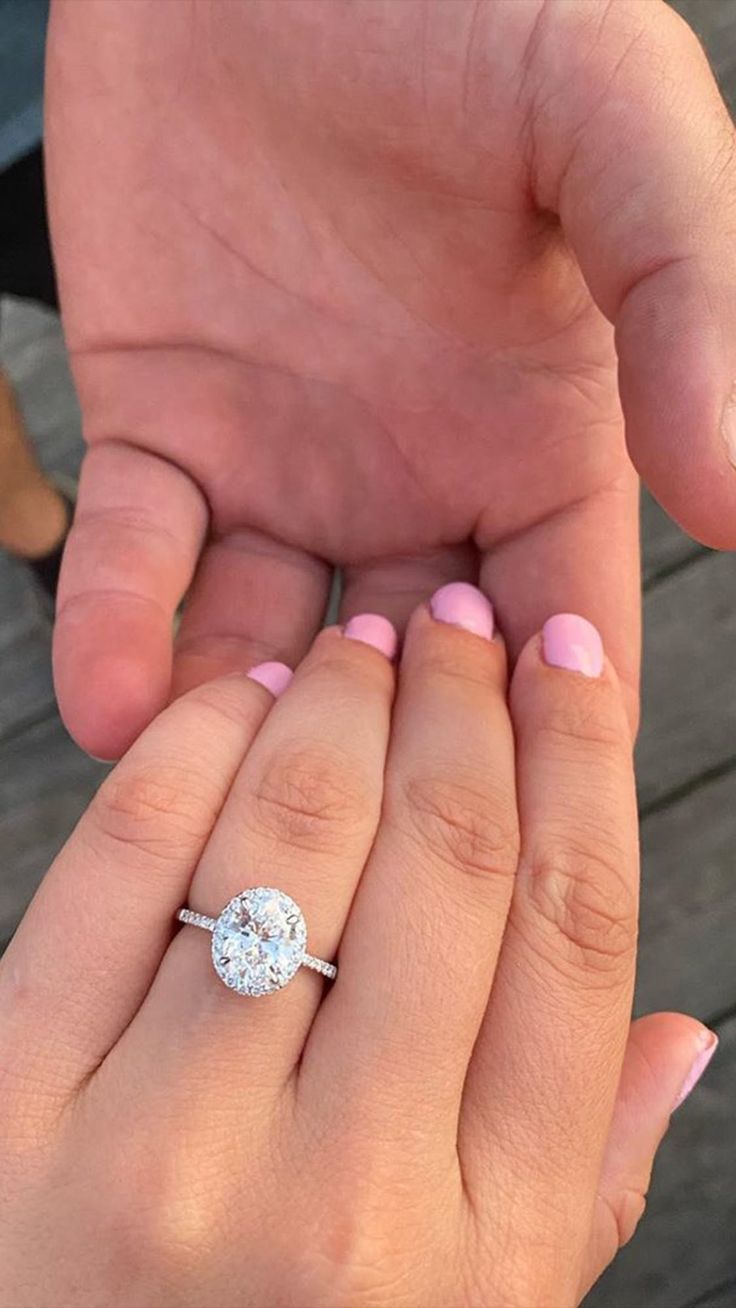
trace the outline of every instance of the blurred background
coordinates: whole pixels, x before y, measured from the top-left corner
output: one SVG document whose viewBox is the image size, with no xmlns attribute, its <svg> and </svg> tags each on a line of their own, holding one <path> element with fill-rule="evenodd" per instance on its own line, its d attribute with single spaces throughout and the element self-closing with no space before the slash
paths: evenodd
<svg viewBox="0 0 736 1308">
<path fill-rule="evenodd" d="M 634 1240 L 585 1303 L 591 1308 L 730 1308 L 736 1303 L 736 568 L 729 555 L 715 555 L 684 536 L 647 498 L 642 505 L 645 644 L 642 729 L 637 753 L 643 860 L 643 888 L 637 1012 L 675 1008 L 695 1014 L 719 1032 L 721 1048 L 702 1086 L 675 1118 L 655 1171 L 648 1213 Z M 0 263 L 3 287 L 17 289 L 13 276 L 23 267 L 22 290 L 35 300 L 5 295 L 0 306 L 0 365 L 12 384 L 41 465 L 65 489 L 76 473 L 82 453 L 79 417 L 57 316 L 46 305 L 53 303 L 53 280 L 45 263 L 41 189 L 37 181 L 43 28 L 46 0 L 0 0 Z M 57 716 L 50 670 L 50 624 L 43 576 L 0 548 L 0 940 L 5 946 L 38 882 L 107 770 L 74 747 Z M 729 105 L 736 103 L 736 0 L 678 0 L 676 6 L 701 36 Z"/>
</svg>

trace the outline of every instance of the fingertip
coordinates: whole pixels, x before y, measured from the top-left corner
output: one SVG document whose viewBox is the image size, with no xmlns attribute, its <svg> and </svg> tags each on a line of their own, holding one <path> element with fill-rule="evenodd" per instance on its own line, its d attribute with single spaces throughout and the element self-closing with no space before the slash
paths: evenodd
<svg viewBox="0 0 736 1308">
<path fill-rule="evenodd" d="M 560 687 L 567 686 L 569 691 L 576 684 L 582 688 L 587 683 L 595 684 L 612 676 L 618 680 L 604 649 L 602 637 L 597 627 L 583 615 L 569 612 L 551 614 L 544 622 L 542 628 L 530 637 L 520 651 L 514 667 L 513 682 L 519 683 L 540 672 L 554 674 L 554 684 L 558 684 L 558 674 L 564 674 L 559 680 Z"/>
<path fill-rule="evenodd" d="M 614 1111 L 600 1176 L 600 1193 L 605 1199 L 605 1213 L 609 1219 L 612 1211 L 619 1215 L 617 1247 L 612 1250 L 605 1230 L 607 1223 L 594 1230 L 584 1288 L 588 1287 L 619 1247 L 630 1238 L 644 1210 L 644 1201 L 658 1148 L 669 1127 L 672 1113 L 684 1100 L 700 1079 L 717 1047 L 717 1037 L 697 1020 L 680 1013 L 663 1012 L 646 1015 L 633 1022 L 629 1033 Z M 630 1201 L 632 1195 L 639 1200 L 632 1205 Z"/>
<path fill-rule="evenodd" d="M 493 640 L 495 629 L 495 623 L 493 606 L 488 598 L 478 587 L 463 581 L 457 581 L 446 584 L 435 591 L 429 602 L 429 610 L 435 621 L 456 627 L 489 641 Z"/>
<path fill-rule="evenodd" d="M 736 321 L 732 304 L 723 295 L 723 275 L 705 268 L 704 261 L 673 262 L 631 288 L 622 306 L 616 326 L 620 389 L 629 453 L 640 476 L 657 500 L 685 531 L 707 547 L 725 549 L 736 547 L 736 408 L 734 401 L 736 370 Z"/>
<path fill-rule="evenodd" d="M 287 688 L 293 678 L 293 671 L 286 664 L 276 661 L 266 661 L 250 669 L 246 675 L 251 680 L 256 682 L 270 692 L 275 699 L 279 698 Z"/>
<path fill-rule="evenodd" d="M 554 684 L 567 688 L 568 695 L 576 685 L 581 691 L 588 685 L 593 688 L 600 683 L 612 683 L 623 696 L 623 691 L 616 671 L 607 655 L 599 628 L 580 613 L 562 612 L 548 616 L 540 630 L 530 637 L 519 653 L 514 670 L 514 681 L 525 680 L 531 673 L 554 673 Z"/>
<path fill-rule="evenodd" d="M 167 703 L 167 689 L 162 685 L 157 689 L 152 685 L 147 665 L 127 659 L 101 658 L 82 688 L 77 684 L 81 676 L 65 687 L 61 685 L 57 691 L 61 716 L 68 731 L 79 747 L 99 762 L 115 762 L 123 755 Z"/>
<path fill-rule="evenodd" d="M 343 632 L 345 638 L 367 644 L 385 656 L 391 662 L 395 659 L 398 646 L 398 636 L 395 628 L 388 618 L 374 613 L 364 613 L 352 617 L 345 625 Z"/>
<path fill-rule="evenodd" d="M 400 675 L 405 679 L 426 672 L 432 674 L 438 672 L 485 685 L 492 682 L 506 691 L 508 683 L 508 660 L 505 642 L 496 624 L 492 602 L 478 587 L 464 582 L 453 582 L 441 587 L 426 601 L 420 604 L 411 615 L 403 642 Z"/>
<path fill-rule="evenodd" d="M 151 642 L 150 638 L 136 650 L 131 646 L 114 650 L 96 645 L 93 633 L 82 630 L 75 632 L 71 643 L 62 623 L 54 642 L 54 666 L 55 686 L 60 714 L 69 733 L 82 750 L 101 761 L 114 762 L 122 756 L 168 701 L 170 692 L 170 647 L 164 642 Z"/>
<path fill-rule="evenodd" d="M 690 1061 L 686 1075 L 674 1102 L 673 1111 L 677 1110 L 691 1094 L 700 1081 L 717 1051 L 719 1044 L 717 1033 L 703 1026 L 693 1041 Z"/>
<path fill-rule="evenodd" d="M 658 1105 L 665 1120 L 683 1103 L 698 1083 L 716 1052 L 719 1043 L 717 1034 L 696 1018 L 679 1012 L 657 1012 L 640 1017 L 632 1023 L 621 1089 L 622 1100 L 631 1104 L 639 1104 L 653 1112 Z"/>
<path fill-rule="evenodd" d="M 591 751 L 606 741 L 629 760 L 633 743 L 626 690 L 605 650 L 599 629 L 581 614 L 560 613 L 551 615 L 521 650 L 512 673 L 509 696 L 512 713 L 518 729 L 537 729 L 545 723 L 553 724 L 557 733 L 569 734 L 580 749 L 586 740 Z"/>
</svg>

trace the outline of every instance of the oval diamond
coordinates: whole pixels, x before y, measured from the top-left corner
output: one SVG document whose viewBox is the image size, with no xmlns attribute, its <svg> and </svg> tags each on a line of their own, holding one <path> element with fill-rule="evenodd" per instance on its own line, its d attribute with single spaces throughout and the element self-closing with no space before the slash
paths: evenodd
<svg viewBox="0 0 736 1308">
<path fill-rule="evenodd" d="M 302 963 L 306 948 L 306 924 L 299 906 L 284 892 L 268 887 L 257 887 L 245 891 L 234 897 L 218 917 L 212 936 L 212 958 L 215 969 L 225 985 L 243 995 L 258 996 L 274 992 L 288 984 Z"/>
</svg>

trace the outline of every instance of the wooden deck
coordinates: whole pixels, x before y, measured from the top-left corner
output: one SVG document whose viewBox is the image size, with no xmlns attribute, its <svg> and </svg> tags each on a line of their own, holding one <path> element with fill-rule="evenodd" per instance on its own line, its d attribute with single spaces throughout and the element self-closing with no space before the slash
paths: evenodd
<svg viewBox="0 0 736 1308">
<path fill-rule="evenodd" d="M 638 1235 L 587 1301 L 588 1308 L 728 1308 L 736 1302 L 736 655 L 736 565 L 730 556 L 712 554 L 683 536 L 650 501 L 643 505 L 645 600 L 644 718 L 638 752 L 643 852 L 643 897 L 637 1011 L 677 1008 L 694 1013 L 718 1029 L 722 1046 L 704 1083 L 675 1118 L 657 1165 L 647 1217 Z M 0 552 L 0 941 L 7 940 L 42 874 L 104 774 L 105 769 L 81 754 L 67 737 L 56 713 L 49 667 L 49 634 L 23 570 Z M 42 310 L 10 303 L 4 306 L 0 354 L 15 381 L 46 467 L 74 471 L 81 455 L 78 416 L 56 321 Z M 723 86 L 736 98 L 736 0 L 683 0 L 678 6 L 704 35 Z"/>
</svg>

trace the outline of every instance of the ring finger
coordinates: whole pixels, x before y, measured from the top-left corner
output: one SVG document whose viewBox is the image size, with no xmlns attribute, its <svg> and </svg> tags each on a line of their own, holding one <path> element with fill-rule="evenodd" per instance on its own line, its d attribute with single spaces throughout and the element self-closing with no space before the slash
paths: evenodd
<svg viewBox="0 0 736 1308">
<path fill-rule="evenodd" d="M 262 885 L 284 892 L 301 908 L 308 929 L 308 954 L 331 961 L 336 953 L 350 904 L 375 834 L 379 817 L 393 687 L 394 630 L 385 619 L 363 614 L 345 627 L 323 632 L 268 717 L 240 769 L 196 871 L 189 894 L 189 908 L 214 919 L 238 892 Z M 252 1050 L 268 1041 L 267 1084 L 285 1081 L 298 1059 L 323 988 L 321 977 L 302 969 L 283 990 L 258 999 L 227 991 L 211 965 L 212 936 L 186 926 L 173 941 L 132 1035 L 159 1061 L 161 1030 L 173 1030 L 176 1049 L 197 1047 L 206 1063 L 215 1044 L 234 1073 L 248 1063 L 252 1085 Z M 223 1072 L 222 1055 L 217 1059 L 218 1077 Z"/>
</svg>

